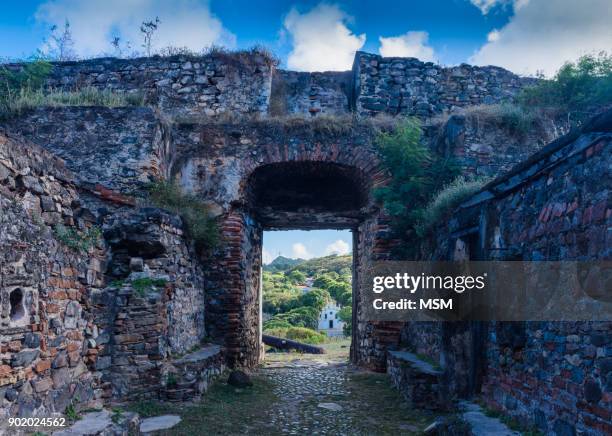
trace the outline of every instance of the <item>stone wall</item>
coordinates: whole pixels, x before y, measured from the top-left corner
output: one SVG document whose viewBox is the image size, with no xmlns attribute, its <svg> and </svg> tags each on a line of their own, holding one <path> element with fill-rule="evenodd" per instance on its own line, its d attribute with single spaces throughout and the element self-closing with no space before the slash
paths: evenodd
<svg viewBox="0 0 612 436">
<path fill-rule="evenodd" d="M 205 288 L 202 267 L 190 243 L 185 240 L 181 218 L 153 208 L 135 208 L 127 196 L 106 188 L 102 196 L 80 183 L 87 170 L 87 159 L 80 154 L 77 167 L 82 175 L 74 175 L 59 158 L 18 136 L 0 135 L 0 307 L 0 416 L 47 416 L 51 413 L 62 413 L 71 403 L 77 410 L 119 400 L 161 397 L 166 389 L 167 368 L 175 358 L 201 346 L 207 334 L 205 327 Z M 198 392 L 223 369 L 224 357 L 219 353 L 197 364 L 200 383 L 194 388 Z M 124 137 L 126 130 L 118 127 L 114 115 L 108 123 L 115 129 L 116 138 Z M 94 168 L 101 162 L 93 158 L 89 163 Z M 92 114 L 92 109 L 80 108 L 86 116 Z M 70 126 L 76 116 L 66 121 Z M 97 234 L 90 229 L 100 229 Z"/>
<path fill-rule="evenodd" d="M 546 434 L 609 434 L 612 430 L 611 412 L 612 408 L 610 349 L 612 325 L 608 322 L 541 322 L 499 323 L 439 324 L 440 335 L 431 335 L 431 326 L 408 324 L 403 328 L 407 346 L 439 360 L 454 383 L 451 387 L 456 394 L 469 395 L 482 389 L 483 400 L 490 406 L 503 411 L 526 425 L 534 425 Z M 423 257 L 427 259 L 450 259 L 459 257 L 486 260 L 582 260 L 609 259 L 611 250 L 609 232 L 612 216 L 609 162 L 612 157 L 612 113 L 608 112 L 596 118 L 584 127 L 553 142 L 507 173 L 489 184 L 484 190 L 462 204 L 444 228 L 438 228 L 433 241 L 424 245 Z M 478 348 L 472 348 L 479 335 L 484 339 Z M 462 379 L 468 380 L 463 386 L 457 381 Z M 429 340 L 417 339 L 422 334 Z"/>
<path fill-rule="evenodd" d="M 533 80 L 521 78 L 510 72 L 498 67 L 478 67 L 464 64 L 454 67 L 443 67 L 430 62 L 422 62 L 415 58 L 401 58 L 391 57 L 387 58 L 363 52 L 357 52 L 353 66 L 355 112 L 360 115 L 371 116 L 380 113 L 413 115 L 425 117 L 456 107 L 462 107 L 471 105 L 496 103 L 511 99 L 523 87 Z"/>
<path fill-rule="evenodd" d="M 170 170 L 172 155 L 170 136 L 170 127 L 156 116 L 153 109 L 133 107 L 119 108 L 93 107 L 68 107 L 48 108 L 33 109 L 7 124 L 9 129 L 22 135 L 64 160 L 68 168 L 79 177 L 78 186 L 102 192 L 106 190 L 131 195 L 141 193 L 144 187 L 155 180 L 166 178 Z"/>
<path fill-rule="evenodd" d="M 352 73 L 348 71 L 344 72 L 299 72 L 283 70 L 276 70 L 273 75 L 270 102 L 270 114 L 276 116 L 291 114 L 330 115 L 342 115 L 350 112 L 350 99 L 353 93 Z"/>
<path fill-rule="evenodd" d="M 527 159 L 546 144 L 565 133 L 564 129 L 552 120 L 545 117 L 534 117 L 530 124 L 522 128 L 516 126 L 494 107 L 482 107 L 475 109 L 459 109 L 452 115 L 431 120 L 423 126 L 425 141 L 432 150 L 444 156 L 452 157 L 460 166 L 464 175 L 470 177 L 495 177 L 509 171 L 516 165 Z"/>
<path fill-rule="evenodd" d="M 165 113 L 177 116 L 215 116 L 223 113 L 246 114 L 265 114 L 268 110 L 273 62 L 265 55 L 257 52 L 249 53 L 239 52 L 237 53 L 215 53 L 200 57 L 184 56 L 139 58 L 134 59 L 101 58 L 82 61 L 53 63 L 51 75 L 47 82 L 48 88 L 71 90 L 87 87 L 106 88 L 144 96 L 145 101 L 158 107 Z M 9 68 L 19 68 L 19 65 L 10 65 Z"/>
<path fill-rule="evenodd" d="M 62 413 L 70 403 L 101 405 L 102 391 L 96 388 L 100 374 L 94 370 L 96 360 L 98 331 L 91 317 L 88 296 L 90 290 L 102 287 L 103 243 L 94 244 L 80 251 L 67 245 L 57 235 L 58 225 L 79 233 L 92 225 L 80 205 L 79 198 L 70 173 L 57 158 L 33 145 L 0 133 L 0 295 L 1 301 L 0 328 L 0 415 L 4 420 L 10 416 L 48 416 L 54 412 Z"/>
</svg>

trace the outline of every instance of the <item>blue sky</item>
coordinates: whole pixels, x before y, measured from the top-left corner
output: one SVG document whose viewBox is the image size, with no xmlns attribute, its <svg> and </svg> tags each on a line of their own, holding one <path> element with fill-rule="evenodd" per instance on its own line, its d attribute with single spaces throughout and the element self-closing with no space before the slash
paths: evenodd
<svg viewBox="0 0 612 436">
<path fill-rule="evenodd" d="M 532 74 L 540 70 L 551 75 L 564 61 L 576 59 L 579 55 L 612 47 L 612 11 L 609 0 L 518 0 L 338 1 L 317 1 L 173 0 L 50 0 L 40 1 L 22 0 L 18 2 L 5 2 L 0 8 L 0 57 L 26 57 L 38 49 L 49 50 L 49 45 L 42 42 L 48 36 L 50 25 L 62 25 L 68 18 L 72 27 L 75 53 L 81 57 L 114 54 L 109 42 L 113 36 L 120 36 L 123 43 L 121 55 L 141 49 L 140 22 L 159 16 L 161 25 L 154 39 L 154 48 L 174 45 L 199 50 L 212 44 L 235 48 L 246 48 L 256 44 L 266 45 L 282 59 L 282 67 L 305 71 L 349 69 L 355 49 L 395 56 L 413 56 L 447 65 L 454 65 L 462 62 L 499 65 L 521 74 Z"/>
<path fill-rule="evenodd" d="M 306 258 L 319 257 L 331 254 L 348 254 L 352 252 L 352 233 L 346 229 L 341 231 L 335 230 L 297 231 L 268 231 L 264 232 L 263 249 L 263 257 L 264 263 L 268 263 L 280 255 L 291 258 Z"/>
</svg>

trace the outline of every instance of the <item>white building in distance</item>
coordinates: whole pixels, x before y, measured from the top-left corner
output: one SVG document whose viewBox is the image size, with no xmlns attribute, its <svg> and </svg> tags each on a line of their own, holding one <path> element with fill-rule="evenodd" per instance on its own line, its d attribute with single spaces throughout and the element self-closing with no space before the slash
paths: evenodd
<svg viewBox="0 0 612 436">
<path fill-rule="evenodd" d="M 322 310 L 319 317 L 318 327 L 318 331 L 326 333 L 330 337 L 334 337 L 343 336 L 343 328 L 345 323 L 339 318 L 338 313 L 341 308 L 334 302 L 329 302 Z"/>
</svg>

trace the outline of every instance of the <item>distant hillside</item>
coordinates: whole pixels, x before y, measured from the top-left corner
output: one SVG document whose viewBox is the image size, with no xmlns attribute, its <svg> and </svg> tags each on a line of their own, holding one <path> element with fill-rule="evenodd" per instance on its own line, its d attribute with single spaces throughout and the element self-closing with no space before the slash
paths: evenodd
<svg viewBox="0 0 612 436">
<path fill-rule="evenodd" d="M 328 256 L 304 260 L 289 269 L 300 271 L 309 276 L 313 276 L 323 274 L 327 272 L 335 272 L 341 275 L 348 274 L 350 275 L 352 264 L 352 255 L 332 255 Z"/>
<path fill-rule="evenodd" d="M 270 272 L 284 271 L 288 270 L 306 261 L 303 259 L 293 259 L 282 256 L 277 256 L 272 262 L 268 264 L 263 267 L 264 271 L 272 271 Z"/>
</svg>

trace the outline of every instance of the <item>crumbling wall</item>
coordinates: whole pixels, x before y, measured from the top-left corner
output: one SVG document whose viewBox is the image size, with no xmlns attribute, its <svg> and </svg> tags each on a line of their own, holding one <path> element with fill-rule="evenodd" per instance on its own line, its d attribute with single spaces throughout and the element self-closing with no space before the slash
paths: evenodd
<svg viewBox="0 0 612 436">
<path fill-rule="evenodd" d="M 448 381 L 456 394 L 469 395 L 471 388 L 481 389 L 483 399 L 489 406 L 500 409 L 526 425 L 535 426 L 545 433 L 568 434 L 583 432 L 590 434 L 609 434 L 612 428 L 610 345 L 612 326 L 610 322 L 491 322 L 487 323 L 438 323 L 441 333 L 438 337 L 430 335 L 432 325 L 407 324 L 403 330 L 406 345 L 440 361 L 449 375 Z M 456 210 L 446 226 L 437 228 L 429 242 L 424 244 L 422 254 L 425 259 L 451 259 L 463 256 L 481 260 L 604 260 L 610 257 L 609 230 L 612 218 L 610 174 L 609 163 L 612 157 L 612 113 L 608 112 L 596 118 L 581 129 L 556 140 L 490 184 Z M 484 339 L 479 348 L 470 348 L 479 331 L 484 332 Z M 474 374 L 473 364 L 479 362 L 483 374 Z M 424 341 L 421 336 L 435 339 Z M 482 353 L 480 358 L 473 353 Z"/>
<path fill-rule="evenodd" d="M 299 72 L 283 70 L 275 70 L 272 81 L 272 89 L 270 99 L 270 114 L 275 116 L 293 114 L 309 114 L 313 116 L 322 115 L 342 115 L 350 112 L 350 100 L 353 93 L 352 75 L 351 71 L 341 72 Z"/>
<path fill-rule="evenodd" d="M 258 53 L 215 53 L 204 56 L 181 56 L 140 58 L 132 59 L 102 58 L 81 61 L 55 62 L 46 85 L 53 89 L 74 90 L 89 86 L 102 89 L 111 89 L 126 92 L 136 96 L 143 95 L 146 102 L 157 106 L 165 113 L 175 116 L 215 116 L 224 113 L 247 114 L 265 114 L 268 110 L 273 62 L 265 55 Z M 14 64 L 7 67 L 17 69 L 20 65 Z"/>
<path fill-rule="evenodd" d="M 57 158 L 33 145 L 0 133 L 0 324 L 0 415 L 6 418 L 10 416 L 47 416 L 54 411 L 62 413 L 70 403 L 101 405 L 103 393 L 98 387 L 100 373 L 94 370 L 102 340 L 98 342 L 99 332 L 92 318 L 89 303 L 89 292 L 103 285 L 104 246 L 99 241 L 81 249 L 68 246 L 58 235 L 59 225 L 79 233 L 92 226 L 80 206 L 79 198 L 70 173 Z"/>
<path fill-rule="evenodd" d="M 504 69 L 492 66 L 480 67 L 463 64 L 453 67 L 443 67 L 430 62 L 422 62 L 415 58 L 384 57 L 363 52 L 357 52 L 353 63 L 355 112 L 364 116 L 372 116 L 380 113 L 410 115 L 426 117 L 457 107 L 481 104 L 490 104 L 512 99 L 523 86 L 533 83 L 533 79 L 522 78 Z"/>
<path fill-rule="evenodd" d="M 63 159 L 69 169 L 78 176 L 79 187 L 101 192 L 110 191 L 130 195 L 141 193 L 146 186 L 155 180 L 166 178 L 170 169 L 172 154 L 169 125 L 158 118 L 151 108 L 128 107 L 122 108 L 90 107 L 61 107 L 55 108 L 41 107 L 30 111 L 8 123 L 7 128 L 24 136 L 30 140 Z"/>
</svg>

